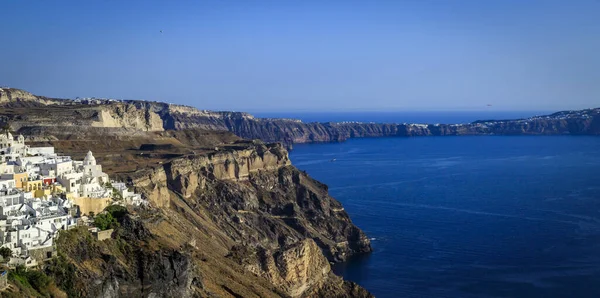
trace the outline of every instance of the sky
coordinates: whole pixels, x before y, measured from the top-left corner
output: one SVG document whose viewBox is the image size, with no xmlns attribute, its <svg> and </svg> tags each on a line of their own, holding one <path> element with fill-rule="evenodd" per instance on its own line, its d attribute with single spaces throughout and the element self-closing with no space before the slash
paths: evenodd
<svg viewBox="0 0 600 298">
<path fill-rule="evenodd" d="M 68 98 L 93 97 L 154 100 L 189 105 L 202 109 L 245 111 L 482 110 L 555 110 L 600 107 L 600 0 L 567 1 L 466 0 L 324 1 L 250 1 L 153 1 L 69 0 L 53 1 L 5 0 L 1 2 L 2 20 L 0 27 L 0 85 L 21 88 L 39 95 Z"/>
</svg>

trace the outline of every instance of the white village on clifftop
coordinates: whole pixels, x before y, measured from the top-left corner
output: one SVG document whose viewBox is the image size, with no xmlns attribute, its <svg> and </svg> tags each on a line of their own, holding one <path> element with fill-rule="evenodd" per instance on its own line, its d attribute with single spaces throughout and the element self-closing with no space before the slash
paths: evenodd
<svg viewBox="0 0 600 298">
<path fill-rule="evenodd" d="M 102 166 L 97 164 L 92 152 L 88 152 L 83 162 L 72 160 L 70 156 L 61 156 L 56 153 L 54 147 L 31 147 L 25 144 L 23 135 L 14 138 L 10 132 L 2 132 L 0 136 L 0 247 L 9 249 L 13 252 L 8 265 L 36 266 L 39 260 L 53 256 L 53 242 L 60 230 L 65 230 L 83 224 L 82 216 L 98 214 L 111 204 L 130 205 L 138 205 L 145 204 L 140 195 L 129 190 L 125 183 L 110 181 L 108 175 L 102 171 Z"/>
</svg>

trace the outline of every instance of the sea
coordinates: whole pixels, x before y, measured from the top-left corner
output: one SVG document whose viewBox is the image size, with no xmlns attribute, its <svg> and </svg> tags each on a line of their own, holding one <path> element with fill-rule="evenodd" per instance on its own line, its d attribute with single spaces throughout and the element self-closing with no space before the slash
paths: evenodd
<svg viewBox="0 0 600 298">
<path fill-rule="evenodd" d="M 600 297 L 600 137 L 582 136 L 448 136 L 444 137 L 380 138 L 351 139 L 340 143 L 296 144 L 290 154 L 293 164 L 329 186 L 330 195 L 341 201 L 353 221 L 372 240 L 373 252 L 334 266 L 334 272 L 361 285 L 379 297 Z M 479 119 L 502 119 L 534 116 L 538 112 L 515 112 L 511 114 L 479 114 L 475 112 L 447 114 L 421 112 L 412 115 L 391 113 L 354 115 L 328 114 L 295 115 L 302 120 L 321 121 L 452 123 L 470 122 Z M 294 115 L 280 114 L 276 117 L 290 117 Z"/>
</svg>

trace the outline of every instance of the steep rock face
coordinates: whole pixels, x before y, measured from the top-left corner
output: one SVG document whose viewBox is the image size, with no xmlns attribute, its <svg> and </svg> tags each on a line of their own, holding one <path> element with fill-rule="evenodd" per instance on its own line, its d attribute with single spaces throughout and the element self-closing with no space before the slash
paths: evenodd
<svg viewBox="0 0 600 298">
<path fill-rule="evenodd" d="M 470 135 L 561 135 L 565 134 L 578 135 L 600 135 L 600 108 L 591 110 L 563 112 L 564 116 L 558 113 L 544 117 L 539 117 L 530 119 L 481 121 L 467 124 L 395 124 L 373 123 L 304 123 L 298 120 L 284 119 L 264 119 L 256 118 L 244 113 L 222 112 L 199 114 L 180 113 L 163 115 L 167 120 L 169 130 L 195 127 L 214 129 L 226 129 L 243 138 L 252 139 L 260 139 L 267 142 L 281 142 L 288 146 L 297 143 L 324 142 L 337 142 L 356 137 L 390 137 L 427 136 Z"/>
<path fill-rule="evenodd" d="M 37 100 L 37 97 L 30 93 L 26 91 L 18 89 L 10 88 L 0 88 L 0 104 L 2 104 L 14 102 L 18 102 L 33 101 Z"/>
<path fill-rule="evenodd" d="M 32 95 L 28 92 L 16 89 L 4 89 L 0 93 L 0 105 L 11 108 L 0 112 L 0 122 L 9 122 L 14 129 L 29 129 L 40 126 L 77 128 L 81 130 L 92 128 L 121 128 L 124 135 L 138 130 L 151 131 L 199 129 L 230 131 L 243 138 L 250 139 L 260 139 L 266 142 L 281 142 L 289 147 L 295 143 L 324 142 L 337 142 L 356 137 L 386 137 L 468 135 L 525 135 L 529 134 L 542 135 L 596 135 L 600 134 L 600 109 L 561 112 L 545 117 L 526 119 L 497 121 L 493 120 L 462 124 L 427 124 L 335 123 L 306 123 L 290 119 L 266 119 L 256 118 L 249 114 L 238 112 L 219 112 L 200 110 L 193 107 L 156 102 L 138 101 L 94 101 L 85 104 L 77 101 L 50 99 Z"/>
<path fill-rule="evenodd" d="M 257 275 L 272 281 L 276 286 L 292 297 L 325 297 L 332 292 L 345 293 L 346 296 L 353 297 L 370 297 L 371 295 L 365 290 L 350 282 L 344 281 L 331 273 L 331 268 L 327 260 L 320 252 L 320 249 L 312 239 L 307 239 L 285 247 L 278 251 L 260 250 L 252 252 L 239 260 L 244 264 L 246 269 Z"/>
<path fill-rule="evenodd" d="M 116 104 L 114 105 L 97 108 L 89 126 L 94 127 L 120 127 L 146 131 L 163 131 L 163 122 L 160 116 L 156 113 L 147 108 L 140 108 L 130 104 Z"/>
<path fill-rule="evenodd" d="M 29 130 L 40 127 L 49 127 L 58 130 L 64 129 L 71 130 L 77 130 L 83 133 L 98 128 L 118 128 L 123 129 L 122 135 L 130 134 L 136 131 L 163 131 L 163 127 L 162 118 L 157 114 L 148 110 L 142 109 L 138 109 L 134 104 L 119 104 L 92 106 L 49 105 L 45 106 L 13 107 L 9 105 L 5 108 L 0 109 L 0 122 L 4 123 L 8 122 L 13 130 Z"/>
<path fill-rule="evenodd" d="M 57 243 L 60 256 L 49 265 L 47 270 L 71 297 L 192 297 L 203 291 L 197 285 L 198 276 L 189 252 L 165 248 L 150 248 L 155 242 L 150 233 L 144 226 L 141 221 L 128 216 L 122 222 L 122 226 L 116 232 L 116 239 L 105 241 L 97 241 L 89 234 L 85 228 L 80 228 L 67 232 L 62 233 Z"/>
<path fill-rule="evenodd" d="M 155 169 L 146 169 L 136 173 L 142 176 L 134 180 L 136 187 L 142 190 L 145 198 L 158 208 L 168 207 L 170 195 L 168 185 L 167 175 L 163 167 L 159 167 Z"/>
<path fill-rule="evenodd" d="M 360 229 L 353 225 L 340 203 L 328 195 L 327 187 L 291 166 L 287 151 L 279 144 L 265 144 L 260 141 L 231 141 L 214 145 L 196 130 L 160 131 L 173 123 L 167 115 L 188 113 L 209 120 L 204 127 L 226 126 L 235 121 L 255 121 L 252 116 L 242 113 L 191 111 L 187 107 L 141 102 L 122 102 L 99 104 L 80 104 L 74 101 L 43 107 L 32 105 L 8 105 L 0 111 L 0 119 L 8 119 L 14 131 L 37 133 L 36 142 L 60 143 L 63 148 L 79 150 L 82 144 L 98 144 L 104 151 L 101 158 L 112 158 L 123 152 L 124 163 L 143 165 L 120 173 L 151 202 L 152 208 L 140 209 L 120 220 L 121 225 L 109 240 L 96 241 L 84 228 L 62 233 L 58 244 L 61 255 L 47 270 L 72 297 L 297 297 L 370 297 L 369 293 L 356 284 L 345 281 L 332 273 L 328 263 L 346 260 L 352 255 L 371 251 L 369 240 Z M 130 153 L 130 146 L 141 148 L 150 137 L 150 152 Z M 226 136 L 208 136 L 217 140 L 231 139 Z M 117 169 L 120 165 L 112 163 L 112 168 Z M 100 136 L 103 141 L 92 141 Z"/>
<path fill-rule="evenodd" d="M 451 124 L 398 124 L 364 123 L 301 123 L 289 121 L 256 121 L 252 123 L 248 121 L 240 120 L 228 129 L 237 135 L 244 138 L 258 138 L 269 142 L 278 141 L 290 146 L 295 143 L 326 142 L 337 142 L 359 137 L 398 137 L 421 136 L 447 136 L 470 135 L 600 135 L 600 112 L 596 111 L 588 118 L 548 119 L 520 120 L 479 122 L 468 124 L 455 125 Z"/>
<path fill-rule="evenodd" d="M 155 204 L 163 206 L 167 204 L 164 194 L 171 190 L 179 195 L 188 205 L 208 213 L 213 221 L 227 236 L 244 245 L 269 248 L 278 248 L 310 237 L 322 248 L 325 255 L 330 261 L 342 261 L 355 254 L 371 251 L 369 240 L 362 231 L 353 225 L 340 203 L 327 194 L 327 187 L 291 166 L 286 150 L 279 144 L 265 145 L 256 141 L 252 143 L 240 144 L 238 148 L 201 156 L 192 156 L 176 159 L 147 173 L 132 178 L 133 183 Z"/>
<path fill-rule="evenodd" d="M 121 225 L 113 234 L 112 239 L 96 241 L 84 227 L 63 232 L 57 242 L 59 256 L 50 263 L 46 270 L 71 297 L 293 297 L 373 297 L 367 291 L 354 283 L 345 281 L 332 273 L 329 264 L 314 241 L 306 239 L 278 250 L 266 250 L 259 247 L 259 253 L 242 255 L 235 249 L 227 253 L 230 242 L 217 240 L 215 230 L 207 234 L 196 226 L 197 215 L 189 210 L 174 212 L 163 210 L 146 210 L 139 216 L 126 215 L 120 220 Z M 203 228 L 212 229 L 209 222 L 205 222 Z"/>
<path fill-rule="evenodd" d="M 24 90 L 14 88 L 0 87 L 0 105 L 4 107 L 38 107 L 50 105 L 62 105 L 69 102 L 68 100 L 59 100 L 42 96 L 38 96 Z"/>
<path fill-rule="evenodd" d="M 264 144 L 259 141 L 250 142 L 246 141 L 236 143 L 209 154 L 185 156 L 150 170 L 136 173 L 130 178 L 137 190 L 157 204 L 170 207 L 191 222 L 191 226 L 212 238 L 211 243 L 217 244 L 227 257 L 249 274 L 266 280 L 277 288 L 281 295 L 293 297 L 311 297 L 315 295 L 361 297 L 369 297 L 369 293 L 355 284 L 343 280 L 332 273 L 329 263 L 347 260 L 350 256 L 371 251 L 369 240 L 360 229 L 353 225 L 340 203 L 327 194 L 327 187 L 291 166 L 286 150 L 279 144 Z"/>
<path fill-rule="evenodd" d="M 243 181 L 248 180 L 249 175 L 260 170 L 274 170 L 286 165 L 291 164 L 287 152 L 279 144 L 273 144 L 268 147 L 261 142 L 255 142 L 248 148 L 242 147 L 236 149 L 235 146 L 226 148 L 221 151 L 205 155 L 191 156 L 186 159 L 178 159 L 168 164 L 168 174 L 174 183 L 176 188 L 181 189 L 184 196 L 188 197 L 196 190 L 187 188 L 193 185 L 197 185 L 200 175 L 204 175 L 210 179 Z M 180 179 L 188 179 L 186 182 Z"/>
<path fill-rule="evenodd" d="M 249 265 L 248 269 L 258 275 L 266 276 L 270 280 L 277 286 L 294 297 L 300 296 L 308 289 L 313 288 L 328 278 L 331 269 L 327 261 L 320 252 L 318 247 L 312 240 L 307 239 L 286 247 L 279 251 L 274 253 L 263 250 L 256 265 Z"/>
</svg>

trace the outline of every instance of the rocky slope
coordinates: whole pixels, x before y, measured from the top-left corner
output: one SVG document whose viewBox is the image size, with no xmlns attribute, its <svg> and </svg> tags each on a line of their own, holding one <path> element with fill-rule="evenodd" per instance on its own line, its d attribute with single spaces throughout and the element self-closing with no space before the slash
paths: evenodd
<svg viewBox="0 0 600 298">
<path fill-rule="evenodd" d="M 106 128 L 119 128 L 122 134 L 129 134 L 136 131 L 158 131 L 196 129 L 229 131 L 243 138 L 250 139 L 260 139 L 267 142 L 280 142 L 289 147 L 295 143 L 344 141 L 349 138 L 360 137 L 475 135 L 523 135 L 527 134 L 544 135 L 568 134 L 577 135 L 600 135 L 600 109 L 560 112 L 552 115 L 513 120 L 493 120 L 462 124 L 392 124 L 370 123 L 306 123 L 291 119 L 266 119 L 256 118 L 246 113 L 234 112 L 216 112 L 200 110 L 191 107 L 157 102 L 135 101 L 89 100 L 83 101 L 50 99 L 36 96 L 18 89 L 4 89 L 0 94 L 0 122 L 9 122 L 15 130 L 25 130 L 40 127 L 57 130 L 67 129 Z"/>
<path fill-rule="evenodd" d="M 289 146 L 295 143 L 324 142 L 337 142 L 356 137 L 393 137 L 422 136 L 477 135 L 600 135 L 600 109 L 591 109 L 587 110 L 562 112 L 546 116 L 533 117 L 526 119 L 477 121 L 473 123 L 461 124 L 407 124 L 363 123 L 304 123 L 297 121 L 282 119 L 261 119 L 234 117 L 224 118 L 223 121 L 228 130 L 243 138 L 257 138 L 270 142 L 279 141 Z M 207 121 L 199 118 L 187 118 L 183 115 L 177 115 L 177 123 L 186 123 L 189 127 Z"/>
<path fill-rule="evenodd" d="M 292 166 L 283 145 L 243 140 L 237 137 L 277 141 L 289 146 L 295 143 L 340 141 L 356 137 L 505 134 L 600 134 L 600 109 L 566 112 L 522 120 L 486 121 L 454 125 L 347 123 L 308 123 L 287 119 L 258 119 L 245 113 L 200 111 L 194 108 L 155 102 L 96 100 L 61 100 L 35 96 L 22 90 L 5 88 L 0 91 L 0 124 L 8 123 L 13 131 L 26 134 L 31 145 L 54 145 L 61 152 L 79 158 L 91 148 L 110 176 L 126 181 L 151 202 L 151 208 L 131 210 L 119 219 L 121 225 L 110 240 L 96 242 L 84 228 L 64 233 L 58 240 L 59 257 L 47 270 L 70 296 L 91 297 L 120 297 L 131 296 L 154 297 L 370 297 L 369 293 L 356 284 L 342 280 L 331 272 L 330 262 L 338 262 L 371 250 L 368 238 L 353 224 L 339 202 L 328 195 L 327 187 Z"/>
<path fill-rule="evenodd" d="M 228 133 L 223 134 L 202 130 L 190 130 L 155 132 L 141 132 L 127 137 L 107 129 L 98 132 L 72 135 L 68 132 L 51 136 L 45 130 L 31 138 L 35 144 L 53 144 L 62 152 L 79 156 L 86 150 L 80 147 L 92 146 L 98 160 L 112 177 L 126 181 L 151 202 L 151 208 L 133 209 L 119 219 L 120 226 L 109 240 L 96 241 L 85 228 L 62 233 L 57 244 L 60 255 L 46 270 L 63 290 L 73 297 L 371 297 L 368 292 L 356 284 L 346 281 L 332 273 L 330 263 L 346 260 L 353 255 L 370 252 L 370 242 L 362 231 L 353 224 L 339 202 L 328 195 L 327 187 L 292 166 L 285 148 L 279 144 L 265 144 L 260 141 L 244 141 Z"/>
<path fill-rule="evenodd" d="M 370 251 L 370 244 L 365 235 L 352 223 L 340 203 L 328 195 L 326 186 L 312 179 L 306 174 L 291 166 L 286 150 L 279 144 L 266 145 L 259 141 L 242 142 L 222 147 L 218 151 L 202 155 L 191 155 L 175 159 L 142 175 L 131 175 L 129 178 L 149 200 L 157 206 L 167 206 L 170 202 L 165 200 L 171 191 L 189 206 L 200 209 L 210 215 L 211 221 L 218 226 L 220 231 L 246 248 L 253 247 L 268 249 L 276 249 L 296 243 L 306 238 L 314 240 L 331 262 L 346 260 L 349 256 Z"/>
</svg>

